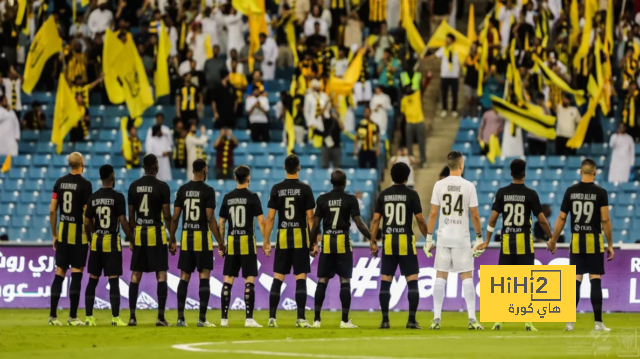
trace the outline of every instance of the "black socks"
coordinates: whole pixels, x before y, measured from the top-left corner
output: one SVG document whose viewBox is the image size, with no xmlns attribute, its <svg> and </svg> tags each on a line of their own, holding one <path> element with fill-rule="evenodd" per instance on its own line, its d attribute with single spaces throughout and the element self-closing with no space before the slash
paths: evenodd
<svg viewBox="0 0 640 359">
<path fill-rule="evenodd" d="M 419 302 L 419 293 L 418 284 L 417 280 L 407 282 L 408 288 L 409 315 L 408 321 L 412 323 L 416 323 L 416 315 Z"/>
<path fill-rule="evenodd" d="M 578 305 L 580 300 L 580 293 L 581 281 L 576 280 L 576 309 Z"/>
<path fill-rule="evenodd" d="M 180 320 L 184 320 L 184 312 L 187 295 L 188 285 L 189 282 L 186 281 L 181 279 L 178 285 L 177 291 L 178 309 L 178 319 Z"/>
<path fill-rule="evenodd" d="M 379 298 L 380 306 L 382 314 L 382 322 L 389 322 L 388 311 L 389 313 L 389 305 L 391 297 L 390 291 L 391 283 L 386 281 L 381 281 L 381 285 L 379 294 Z"/>
<path fill-rule="evenodd" d="M 275 319 L 276 317 L 277 308 L 279 304 L 280 300 L 282 281 L 274 278 L 270 291 L 269 303 L 270 317 Z"/>
<path fill-rule="evenodd" d="M 201 322 L 206 322 L 206 316 L 210 294 L 210 287 L 208 278 L 201 278 L 199 282 L 199 318 Z"/>
<path fill-rule="evenodd" d="M 221 297 L 221 318 L 224 319 L 228 319 L 228 312 L 230 304 L 232 284 L 226 283 L 224 283 L 222 288 Z"/>
<path fill-rule="evenodd" d="M 99 282 L 99 278 L 91 278 L 90 276 L 85 292 L 85 308 L 86 316 L 89 317 L 93 316 L 93 312 L 95 301 L 95 296 L 96 288 Z"/>
<path fill-rule="evenodd" d="M 119 285 L 119 278 L 118 277 L 114 278 L 109 278 L 110 294 L 110 300 L 112 315 L 112 317 L 119 317 L 120 306 L 121 302 L 121 297 Z M 98 282 L 98 279 L 96 279 L 96 286 Z M 95 296 L 95 286 L 94 288 L 94 298 Z M 90 277 L 90 281 L 92 280 Z"/>
<path fill-rule="evenodd" d="M 296 282 L 296 286 L 295 299 L 297 307 L 297 319 L 305 319 L 305 313 L 307 297 L 307 290 L 306 279 L 297 279 Z"/>
<path fill-rule="evenodd" d="M 79 304 L 81 292 L 81 288 L 83 273 L 81 272 L 71 272 L 71 279 L 69 295 L 70 299 L 70 315 L 69 313 L 70 318 L 77 318 L 77 311 Z"/>
<path fill-rule="evenodd" d="M 62 276 L 55 275 L 51 288 L 50 316 L 56 319 L 57 315 L 57 309 L 62 290 L 62 286 L 65 278 Z"/>
<path fill-rule="evenodd" d="M 594 313 L 594 320 L 597 322 L 602 322 L 602 307 L 603 299 L 601 282 L 601 278 L 595 278 L 590 280 L 591 286 L 591 290 L 590 297 Z"/>
<path fill-rule="evenodd" d="M 139 291 L 139 283 L 137 283 L 131 282 L 129 286 L 129 299 L 130 319 L 136 320 L 136 310 Z"/>
<path fill-rule="evenodd" d="M 164 315 L 165 310 L 166 308 L 166 304 L 168 292 L 168 286 L 166 281 L 162 282 L 158 282 L 157 285 L 158 308 L 158 319 L 163 321 L 165 320 Z"/>
<path fill-rule="evenodd" d="M 252 283 L 245 283 L 245 295 L 246 319 L 253 319 L 253 315 L 255 300 L 255 285 Z"/>
<path fill-rule="evenodd" d="M 341 283 L 340 288 L 340 299 L 342 306 L 342 322 L 349 322 L 349 314 L 351 302 L 351 287 L 349 282 L 345 283 Z"/>
<path fill-rule="evenodd" d="M 314 321 L 321 321 L 321 312 L 323 304 L 325 297 L 327 287 L 327 283 L 318 282 L 315 293 L 314 308 L 315 312 L 314 317 Z"/>
</svg>

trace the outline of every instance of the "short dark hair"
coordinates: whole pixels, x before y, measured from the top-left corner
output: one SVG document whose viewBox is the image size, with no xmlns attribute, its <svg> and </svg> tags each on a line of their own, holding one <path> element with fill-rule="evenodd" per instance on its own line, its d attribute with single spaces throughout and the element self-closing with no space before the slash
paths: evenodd
<svg viewBox="0 0 640 359">
<path fill-rule="evenodd" d="M 298 171 L 300 164 L 299 158 L 294 154 L 292 154 L 286 157 L 284 166 L 287 173 L 290 174 L 296 174 Z"/>
<path fill-rule="evenodd" d="M 456 38 L 455 37 L 452 33 L 448 33 L 446 37 L 452 40 L 452 42 L 455 42 Z"/>
<path fill-rule="evenodd" d="M 461 152 L 457 151 L 451 151 L 447 156 L 447 166 L 448 166 L 450 170 L 456 170 L 458 169 L 460 165 L 460 161 L 462 160 L 463 156 Z"/>
<path fill-rule="evenodd" d="M 594 175 L 596 174 L 596 164 L 594 160 L 588 158 L 584 160 L 583 160 L 581 164 L 581 170 L 583 174 Z"/>
<path fill-rule="evenodd" d="M 332 172 L 330 181 L 333 186 L 338 187 L 346 187 L 347 180 L 347 176 L 345 172 L 341 169 L 337 169 Z"/>
<path fill-rule="evenodd" d="M 525 161 L 521 159 L 514 159 L 511 163 L 510 165 L 511 173 L 512 178 L 516 180 L 520 180 L 524 178 L 526 173 L 526 161 Z"/>
<path fill-rule="evenodd" d="M 400 162 L 396 162 L 392 167 L 390 171 L 391 176 L 393 183 L 400 184 L 407 182 L 411 171 L 410 167 L 406 163 Z"/>
<path fill-rule="evenodd" d="M 234 171 L 234 174 L 236 179 L 239 184 L 245 184 L 247 180 L 251 173 L 251 168 L 246 165 L 239 165 L 241 166 L 236 167 Z"/>
<path fill-rule="evenodd" d="M 106 164 L 104 165 L 102 165 L 99 170 L 101 180 L 105 180 L 110 178 L 113 174 L 114 176 L 114 169 L 112 165 Z"/>
<path fill-rule="evenodd" d="M 202 172 L 207 165 L 207 162 L 203 159 L 198 159 L 193 162 L 193 173 L 198 173 Z"/>
<path fill-rule="evenodd" d="M 152 167 L 157 163 L 158 163 L 158 159 L 157 159 L 156 155 L 152 154 L 148 154 L 144 156 L 143 161 L 143 167 L 146 169 L 148 169 Z"/>
</svg>

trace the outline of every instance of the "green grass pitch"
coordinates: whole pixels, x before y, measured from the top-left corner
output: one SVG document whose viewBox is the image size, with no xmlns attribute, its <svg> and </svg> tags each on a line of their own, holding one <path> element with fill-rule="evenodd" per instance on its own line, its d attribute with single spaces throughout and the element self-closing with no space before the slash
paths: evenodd
<svg viewBox="0 0 640 359">
<path fill-rule="evenodd" d="M 430 312 L 418 312 L 418 319 L 424 328 L 420 331 L 404 329 L 407 313 L 391 313 L 391 330 L 377 330 L 381 313 L 353 312 L 350 318 L 360 328 L 355 330 L 339 329 L 340 313 L 323 312 L 323 329 L 300 329 L 294 327 L 295 312 L 278 311 L 278 328 L 244 328 L 244 313 L 240 311 L 230 312 L 230 328 L 196 328 L 197 312 L 191 311 L 185 313 L 189 328 L 155 328 L 155 311 L 138 311 L 138 328 L 110 327 L 110 311 L 95 311 L 98 327 L 47 327 L 48 310 L 0 310 L 0 359 L 29 358 L 135 359 L 192 358 L 272 358 L 276 357 L 307 358 L 384 359 L 407 358 L 584 358 L 598 356 L 618 357 L 628 351 L 634 338 L 637 346 L 640 323 L 640 314 L 604 314 L 605 323 L 613 330 L 609 333 L 592 333 L 593 319 L 591 314 L 579 314 L 575 332 L 563 332 L 564 323 L 537 323 L 538 332 L 525 332 L 523 323 L 506 323 L 500 332 L 489 330 L 493 323 L 483 323 L 485 331 L 470 331 L 466 329 L 466 313 L 443 312 L 443 328 L 435 332 L 427 329 L 432 317 Z M 256 311 L 255 318 L 260 324 L 267 325 L 268 311 Z M 219 311 L 210 311 L 208 317 L 211 322 L 219 324 Z M 175 325 L 176 311 L 167 311 L 167 319 Z M 66 323 L 67 310 L 59 314 L 60 322 Z M 128 310 L 121 313 L 124 321 L 128 320 Z M 313 312 L 307 312 L 307 317 L 312 320 Z"/>
</svg>

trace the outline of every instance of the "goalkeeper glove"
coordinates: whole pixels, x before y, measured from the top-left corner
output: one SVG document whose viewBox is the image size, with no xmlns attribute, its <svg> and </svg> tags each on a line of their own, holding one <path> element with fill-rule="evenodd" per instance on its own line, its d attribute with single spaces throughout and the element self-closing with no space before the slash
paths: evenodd
<svg viewBox="0 0 640 359">
<path fill-rule="evenodd" d="M 433 248 L 434 247 L 432 234 L 427 234 L 425 244 L 423 248 L 425 255 L 429 258 L 433 257 L 433 255 L 431 252 L 431 251 Z"/>
<path fill-rule="evenodd" d="M 484 249 L 480 250 L 478 248 L 480 245 L 484 243 L 484 242 L 481 235 L 476 234 L 476 240 L 473 247 L 473 257 L 477 258 L 484 253 L 485 250 Z"/>
</svg>

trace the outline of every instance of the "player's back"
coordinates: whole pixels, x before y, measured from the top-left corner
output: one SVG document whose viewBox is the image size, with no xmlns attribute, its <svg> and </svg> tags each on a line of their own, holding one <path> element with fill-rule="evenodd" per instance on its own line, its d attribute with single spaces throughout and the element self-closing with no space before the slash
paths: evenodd
<svg viewBox="0 0 640 359">
<path fill-rule="evenodd" d="M 87 244 L 88 242 L 85 234 L 83 230 L 84 210 L 92 193 L 92 183 L 79 174 L 67 174 L 56 181 L 53 190 L 53 199 L 57 199 L 60 212 L 59 218 L 60 222 L 58 230 L 58 241 L 70 244 Z"/>
<path fill-rule="evenodd" d="M 571 241 L 571 253 L 580 254 L 604 253 L 604 243 L 602 233 L 602 225 L 601 208 L 608 205 L 608 195 L 605 189 L 593 183 L 580 182 L 569 187 L 565 193 L 560 210 L 570 216 L 571 220 L 570 224 L 572 236 Z"/>
<path fill-rule="evenodd" d="M 135 218 L 135 246 L 147 246 L 166 245 L 167 241 L 164 225 L 163 206 L 170 203 L 171 196 L 169 186 L 164 182 L 159 180 L 153 176 L 146 175 L 132 182 L 129 188 L 128 195 L 128 204 L 133 207 Z"/>
<path fill-rule="evenodd" d="M 101 188 L 90 196 L 88 203 L 86 214 L 87 218 L 94 219 L 94 232 L 91 241 L 91 251 L 110 252 L 121 251 L 120 234 L 120 226 L 119 217 L 126 214 L 126 202 L 123 194 L 111 188 Z"/>
<path fill-rule="evenodd" d="M 228 245 L 227 254 L 231 255 L 238 254 L 244 255 L 251 254 L 257 254 L 256 248 L 255 229 L 255 218 L 263 214 L 261 202 L 257 194 L 246 188 L 239 189 L 237 188 L 224 196 L 220 211 L 220 218 L 229 219 L 228 233 Z"/>
<path fill-rule="evenodd" d="M 348 194 L 343 190 L 339 189 L 335 189 L 318 197 L 317 201 L 316 216 L 322 218 L 323 228 L 323 253 L 347 253 L 352 251 L 351 240 L 349 236 L 349 232 L 351 225 L 351 218 L 360 216 L 359 204 L 357 199 L 354 195 Z"/>
<path fill-rule="evenodd" d="M 518 255 L 534 253 L 534 242 L 532 232 L 532 221 L 531 216 L 537 217 L 542 210 L 539 197 L 536 191 L 523 184 L 512 184 L 499 189 L 495 196 L 492 210 L 502 215 L 502 253 L 507 254 L 514 254 Z"/>
<path fill-rule="evenodd" d="M 298 179 L 286 179 L 273 186 L 268 203 L 268 208 L 277 210 L 278 216 L 278 229 L 277 248 L 283 249 L 290 248 L 308 248 L 309 244 L 308 225 L 306 211 L 314 209 L 315 204 L 311 187 Z"/>
<path fill-rule="evenodd" d="M 431 203 L 440 207 L 437 235 L 438 245 L 444 247 L 470 247 L 469 218 L 469 208 L 478 206 L 477 194 L 475 186 L 469 181 L 459 176 L 450 176 L 437 182 L 434 187 L 432 196 Z"/>
<path fill-rule="evenodd" d="M 212 187 L 208 185 L 203 181 L 190 181 L 179 188 L 174 205 L 182 208 L 182 223 L 181 250 L 202 251 L 209 251 L 213 250 L 213 244 L 211 234 L 209 231 L 209 222 L 207 216 L 207 208 L 215 210 L 215 192 Z"/>
<path fill-rule="evenodd" d="M 379 193 L 375 212 L 381 214 L 383 223 L 383 246 L 385 255 L 416 255 L 415 240 L 412 227 L 413 217 L 417 214 L 422 213 L 422 209 L 419 196 L 415 191 L 404 185 L 393 185 Z"/>
</svg>

